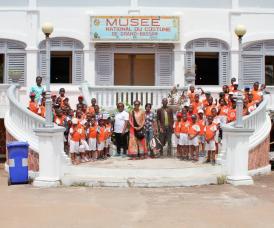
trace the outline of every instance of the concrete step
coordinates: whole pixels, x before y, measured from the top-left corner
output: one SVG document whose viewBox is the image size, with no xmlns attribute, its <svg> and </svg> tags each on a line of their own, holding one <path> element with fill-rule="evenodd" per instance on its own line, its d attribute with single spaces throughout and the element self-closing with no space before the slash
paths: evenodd
<svg viewBox="0 0 274 228">
<path fill-rule="evenodd" d="M 217 177 L 218 177 L 223 175 L 222 167 L 218 165 L 213 166 L 209 164 L 205 164 L 179 161 L 172 159 L 167 160 L 163 159 L 164 160 L 128 161 L 126 160 L 122 161 L 116 160 L 104 163 L 96 162 L 92 164 L 85 164 L 78 166 L 74 166 L 72 165 L 67 167 L 64 177 L 62 179 L 62 184 L 66 186 L 77 185 L 96 187 L 177 187 L 201 185 L 213 184 L 217 184 Z"/>
</svg>

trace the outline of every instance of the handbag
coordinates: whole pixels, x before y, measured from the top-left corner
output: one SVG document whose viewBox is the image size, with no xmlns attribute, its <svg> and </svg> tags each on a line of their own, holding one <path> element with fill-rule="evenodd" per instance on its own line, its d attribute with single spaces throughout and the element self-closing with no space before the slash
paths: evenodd
<svg viewBox="0 0 274 228">
<path fill-rule="evenodd" d="M 140 140 L 144 138 L 145 136 L 145 128 L 143 127 L 139 130 L 134 129 L 134 134 L 136 138 Z M 135 118 L 134 111 L 132 111 L 134 126 L 134 127 L 138 127 L 139 126 Z"/>
</svg>

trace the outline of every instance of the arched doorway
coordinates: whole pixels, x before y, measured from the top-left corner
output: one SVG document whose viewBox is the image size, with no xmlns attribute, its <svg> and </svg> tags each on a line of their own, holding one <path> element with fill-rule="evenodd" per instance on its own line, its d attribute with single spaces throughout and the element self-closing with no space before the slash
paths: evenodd
<svg viewBox="0 0 274 228">
<path fill-rule="evenodd" d="M 185 60 L 185 73 L 195 73 L 195 84 L 200 85 L 222 85 L 226 84 L 229 80 L 230 76 L 230 57 L 229 46 L 223 41 L 215 39 L 207 38 L 201 38 L 188 42 L 185 47 L 186 51 Z"/>
<path fill-rule="evenodd" d="M 79 41 L 74 39 L 61 37 L 55 37 L 50 39 L 51 61 L 51 71 L 50 73 L 51 83 L 67 83 L 78 84 L 82 82 L 84 78 L 84 63 L 83 44 Z M 46 77 L 46 51 L 45 40 L 43 40 L 39 46 L 40 51 L 39 56 L 39 72 L 42 77 Z"/>
<path fill-rule="evenodd" d="M 11 79 L 9 78 L 9 74 L 14 71 L 19 72 L 23 75 L 22 76 L 19 81 L 20 84 L 23 85 L 25 84 L 26 59 L 26 53 L 25 49 L 27 45 L 22 42 L 14 40 L 4 39 L 0 39 L 0 83 L 10 83 Z"/>
<path fill-rule="evenodd" d="M 272 40 L 268 40 L 252 42 L 244 45 L 243 48 L 242 58 L 243 62 L 243 77 L 244 85 L 252 85 L 256 81 L 272 86 L 274 85 L 274 39 Z"/>
</svg>

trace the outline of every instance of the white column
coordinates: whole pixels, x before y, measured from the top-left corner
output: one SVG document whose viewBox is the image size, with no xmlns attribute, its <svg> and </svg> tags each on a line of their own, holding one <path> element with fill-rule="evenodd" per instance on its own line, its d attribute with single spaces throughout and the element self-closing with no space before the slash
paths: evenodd
<svg viewBox="0 0 274 228">
<path fill-rule="evenodd" d="M 34 85 L 36 84 L 36 78 L 38 75 L 37 69 L 38 67 L 38 49 L 27 49 L 26 52 L 26 86 L 29 88 Z"/>
<path fill-rule="evenodd" d="M 95 84 L 95 49 L 93 44 L 90 44 L 90 49 L 86 50 L 84 50 L 84 73 L 85 77 L 84 80 L 87 81 L 90 85 L 94 86 Z"/>
<path fill-rule="evenodd" d="M 34 180 L 33 185 L 39 187 L 55 187 L 60 185 L 60 181 L 62 176 L 61 162 L 61 158 L 63 147 L 63 135 L 66 128 L 60 127 L 55 127 L 53 128 L 40 128 L 34 130 L 36 134 L 39 138 L 39 176 Z"/>
<path fill-rule="evenodd" d="M 248 175 L 248 169 L 249 147 L 249 137 L 254 131 L 253 129 L 233 128 L 223 127 L 223 133 L 226 137 L 227 141 L 226 142 L 226 152 L 227 182 L 235 186 L 242 185 L 248 185 L 253 184 L 253 180 L 251 176 Z"/>
<path fill-rule="evenodd" d="M 175 44 L 174 53 L 174 83 L 175 85 L 179 84 L 180 86 L 184 86 L 184 80 L 185 82 L 184 73 L 184 54 L 182 50 L 181 49 L 181 45 L 179 44 Z"/>
<path fill-rule="evenodd" d="M 28 88 L 36 84 L 36 80 L 38 65 L 38 56 L 37 58 L 38 53 L 38 49 L 37 47 L 38 43 L 39 25 L 38 27 L 39 17 L 39 12 L 35 10 L 36 5 L 36 1 L 30 1 L 29 4 L 31 5 L 29 5 L 32 10 L 27 11 L 27 25 L 28 23 L 27 32 L 28 36 L 26 52 L 27 56 L 26 57 L 26 85 Z"/>
</svg>

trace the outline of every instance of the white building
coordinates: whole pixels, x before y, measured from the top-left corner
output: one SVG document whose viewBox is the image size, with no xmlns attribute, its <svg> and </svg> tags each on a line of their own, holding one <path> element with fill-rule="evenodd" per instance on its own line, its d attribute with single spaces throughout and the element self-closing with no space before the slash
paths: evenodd
<svg viewBox="0 0 274 228">
<path fill-rule="evenodd" d="M 9 71 L 21 69 L 25 76 L 20 80 L 27 88 L 34 84 L 36 75 L 45 76 L 45 42 L 41 27 L 44 22 L 51 22 L 54 26 L 54 31 L 51 36 L 51 83 L 56 83 L 58 88 L 63 84 L 68 90 L 86 79 L 91 85 L 162 85 L 185 84 L 185 73 L 196 70 L 196 84 L 205 85 L 221 85 L 229 82 L 230 78 L 238 76 L 238 40 L 233 31 L 237 24 L 242 24 L 246 26 L 247 32 L 243 39 L 243 76 L 244 84 L 250 84 L 256 80 L 271 86 L 274 82 L 273 70 L 274 62 L 274 1 L 266 0 L 190 0 L 118 0 L 114 1 L 108 0 L 57 0 L 0 0 L 0 82 L 5 83 L 9 81 Z M 154 27 L 146 23 L 152 18 L 160 16 L 159 22 L 162 27 L 164 16 L 177 22 L 169 27 L 175 29 L 176 37 L 167 36 L 166 40 L 162 40 L 162 35 L 158 33 L 141 39 L 139 33 L 124 37 L 118 36 L 109 40 L 103 35 L 99 40 L 94 38 L 94 21 L 99 15 L 109 19 L 112 15 L 124 21 L 126 16 L 140 20 L 146 16 L 147 20 L 143 25 L 134 26 L 139 28 Z"/>
</svg>

